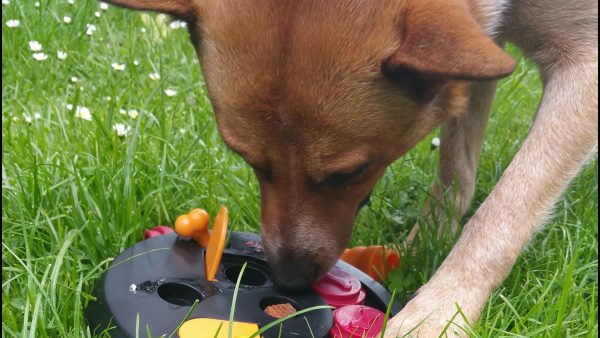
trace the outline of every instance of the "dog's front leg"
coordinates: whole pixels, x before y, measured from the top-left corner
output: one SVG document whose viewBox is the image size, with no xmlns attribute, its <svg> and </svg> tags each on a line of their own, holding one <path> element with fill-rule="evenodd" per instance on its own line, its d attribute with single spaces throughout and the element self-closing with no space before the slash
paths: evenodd
<svg viewBox="0 0 600 338">
<path fill-rule="evenodd" d="M 493 290 L 501 283 L 511 270 L 521 250 L 538 227 L 549 214 L 553 205 L 572 178 L 597 148 L 598 129 L 597 100 L 597 63 L 581 63 L 562 67 L 544 75 L 546 80 L 544 95 L 532 128 L 523 145 L 490 195 L 465 227 L 460 239 L 430 281 L 424 285 L 400 313 L 389 322 L 386 338 L 405 335 L 415 328 L 410 335 L 422 337 L 438 337 L 447 326 L 446 334 L 453 336 L 467 336 L 461 327 L 464 323 L 460 315 L 454 318 L 454 324 L 447 324 L 456 315 L 458 305 L 471 325 L 477 320 L 484 305 Z"/>
</svg>

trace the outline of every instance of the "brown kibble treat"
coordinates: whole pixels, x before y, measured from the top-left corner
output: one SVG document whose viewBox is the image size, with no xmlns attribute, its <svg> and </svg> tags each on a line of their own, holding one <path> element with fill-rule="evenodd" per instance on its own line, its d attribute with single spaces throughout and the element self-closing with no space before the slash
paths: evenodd
<svg viewBox="0 0 600 338">
<path fill-rule="evenodd" d="M 282 318 L 287 316 L 296 312 L 296 309 L 289 303 L 282 303 L 284 304 L 279 304 L 271 305 L 265 308 L 264 311 L 267 314 L 275 318 Z"/>
</svg>

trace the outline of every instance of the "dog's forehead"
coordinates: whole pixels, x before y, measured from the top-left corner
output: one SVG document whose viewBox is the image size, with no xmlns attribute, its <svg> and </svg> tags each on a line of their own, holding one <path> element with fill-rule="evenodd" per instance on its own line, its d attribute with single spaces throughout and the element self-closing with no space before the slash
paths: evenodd
<svg viewBox="0 0 600 338">
<path fill-rule="evenodd" d="M 322 104 L 328 96 L 341 95 L 358 88 L 365 82 L 380 79 L 380 62 L 395 49 L 396 34 L 394 24 L 396 15 L 392 5 L 359 1 L 332 1 L 264 1 L 259 7 L 255 2 L 235 1 L 216 1 L 207 10 L 206 18 L 201 23 L 201 42 L 198 50 L 212 98 L 216 100 L 213 104 L 228 110 L 251 104 L 261 109 L 280 104 L 302 106 Z M 303 111 L 320 111 L 319 107 L 303 107 Z"/>
</svg>

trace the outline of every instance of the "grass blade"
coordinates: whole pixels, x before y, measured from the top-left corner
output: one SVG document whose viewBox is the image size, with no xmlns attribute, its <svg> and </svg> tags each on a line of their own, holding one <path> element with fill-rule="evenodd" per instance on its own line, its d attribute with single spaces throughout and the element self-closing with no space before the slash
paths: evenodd
<svg viewBox="0 0 600 338">
<path fill-rule="evenodd" d="M 232 303 L 230 313 L 228 327 L 228 338 L 232 338 L 233 332 L 232 333 L 233 327 L 233 322 L 238 293 L 243 274 L 247 265 L 247 261 L 246 263 L 245 261 L 241 268 L 240 272 L 237 279 L 234 291 Z"/>
</svg>

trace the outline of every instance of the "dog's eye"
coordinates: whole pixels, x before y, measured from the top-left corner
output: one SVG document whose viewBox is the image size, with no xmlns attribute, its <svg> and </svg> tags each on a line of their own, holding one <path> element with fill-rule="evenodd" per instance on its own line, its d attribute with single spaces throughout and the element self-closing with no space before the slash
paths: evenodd
<svg viewBox="0 0 600 338">
<path fill-rule="evenodd" d="M 340 187 L 350 183 L 354 180 L 361 176 L 367 169 L 368 165 L 363 165 L 355 169 L 350 172 L 343 172 L 335 173 L 329 176 L 324 182 L 328 185 L 334 187 Z"/>
</svg>

